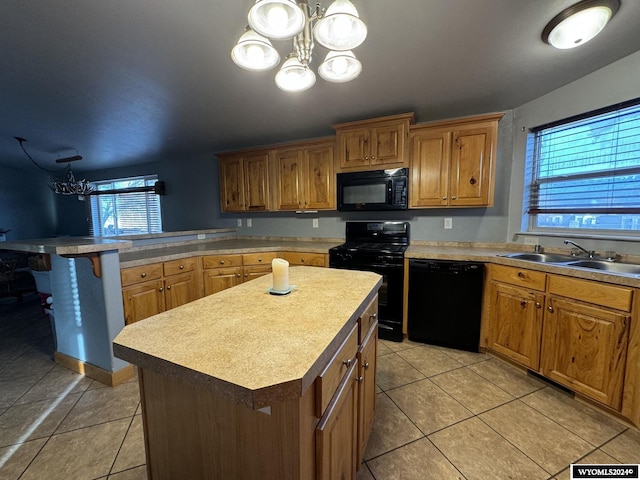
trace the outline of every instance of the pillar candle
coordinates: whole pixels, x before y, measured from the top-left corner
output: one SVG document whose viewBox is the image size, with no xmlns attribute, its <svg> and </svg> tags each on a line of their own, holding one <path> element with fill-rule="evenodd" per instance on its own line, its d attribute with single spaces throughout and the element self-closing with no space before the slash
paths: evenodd
<svg viewBox="0 0 640 480">
<path fill-rule="evenodd" d="M 289 262 L 283 259 L 279 258 L 272 259 L 273 283 L 273 290 L 278 291 L 285 291 L 289 290 Z"/>
</svg>

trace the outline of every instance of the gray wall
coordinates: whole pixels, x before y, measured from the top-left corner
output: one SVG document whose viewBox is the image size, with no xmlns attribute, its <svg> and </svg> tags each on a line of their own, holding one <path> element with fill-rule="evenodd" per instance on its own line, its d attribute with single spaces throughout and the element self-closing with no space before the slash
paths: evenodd
<svg viewBox="0 0 640 480">
<path fill-rule="evenodd" d="M 640 97 L 640 51 L 533 101 L 514 109 L 513 154 L 510 189 L 512 193 L 509 205 L 508 240 L 523 241 L 523 237 L 517 234 L 526 227 L 526 217 L 523 222 L 523 208 L 522 195 L 524 184 L 524 170 L 527 133 L 531 128 L 632 99 Z M 580 243 L 589 249 L 604 250 L 615 250 L 619 252 L 640 254 L 640 246 L 637 241 L 602 241 L 577 232 L 570 237 L 585 239 Z M 561 246 L 564 235 L 560 238 L 549 236 L 539 235 L 540 244 L 551 246 Z"/>
<path fill-rule="evenodd" d="M 0 230 L 12 230 L 6 234 L 7 241 L 11 241 L 32 238 L 43 238 L 55 236 L 56 212 L 53 201 L 54 195 L 47 185 L 48 175 L 35 169 L 29 170 L 19 170 L 10 168 L 0 167 Z"/>
</svg>

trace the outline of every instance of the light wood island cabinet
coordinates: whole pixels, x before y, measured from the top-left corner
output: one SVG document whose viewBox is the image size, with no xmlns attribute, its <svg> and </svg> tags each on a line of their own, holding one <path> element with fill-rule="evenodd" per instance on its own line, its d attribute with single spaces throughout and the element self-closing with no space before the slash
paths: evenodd
<svg viewBox="0 0 640 480">
<path fill-rule="evenodd" d="M 292 267 L 290 280 L 299 286 L 292 294 L 282 297 L 270 295 L 265 291 L 272 279 L 266 278 L 243 284 L 159 315 L 151 323 L 143 322 L 127 326 L 114 341 L 114 354 L 139 366 L 139 378 L 148 473 L 154 480 L 181 478 L 218 479 L 244 479 L 269 478 L 300 480 L 324 479 L 355 480 L 359 456 L 366 443 L 375 404 L 375 384 L 376 320 L 377 293 L 382 278 L 375 273 L 308 267 Z M 188 349 L 181 345 L 182 330 L 190 331 L 193 323 L 198 325 L 199 336 L 189 336 Z M 360 343 L 361 329 L 366 327 L 364 342 Z"/>
<path fill-rule="evenodd" d="M 414 113 L 402 114 L 332 125 L 336 132 L 337 154 L 337 172 L 372 170 L 390 168 L 400 168 L 409 166 L 407 142 L 409 127 L 414 121 Z"/>
<path fill-rule="evenodd" d="M 627 349 L 629 341 L 633 292 L 631 288 L 506 266 L 490 265 L 487 272 L 488 300 L 488 348 L 576 392 L 618 411 L 622 408 Z"/>
<path fill-rule="evenodd" d="M 411 153 L 410 151 L 411 185 L 409 192 L 409 203 L 411 208 L 444 207 L 484 207 L 493 205 L 495 178 L 495 166 L 497 146 L 497 125 L 503 114 L 499 113 L 446 121 L 425 123 L 412 126 L 410 134 Z"/>
</svg>

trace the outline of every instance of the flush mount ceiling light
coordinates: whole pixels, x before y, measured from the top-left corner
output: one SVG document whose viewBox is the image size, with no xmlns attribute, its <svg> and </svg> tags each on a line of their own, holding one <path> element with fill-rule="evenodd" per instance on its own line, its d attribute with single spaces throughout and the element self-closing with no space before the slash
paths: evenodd
<svg viewBox="0 0 640 480">
<path fill-rule="evenodd" d="M 258 0 L 248 13 L 249 26 L 231 52 L 232 60 L 239 66 L 247 70 L 258 71 L 268 70 L 279 63 L 280 56 L 269 40 L 284 40 L 293 38 L 293 50 L 282 65 L 275 78 L 276 85 L 281 89 L 288 92 L 298 92 L 306 90 L 315 84 L 316 78 L 315 74 L 310 68 L 315 39 L 319 44 L 330 50 L 324 61 L 318 68 L 318 72 L 323 79 L 330 82 L 341 83 L 355 79 L 362 70 L 362 66 L 351 50 L 356 48 L 364 42 L 367 34 L 366 24 L 360 19 L 354 5 L 348 0 L 336 0 L 325 10 L 321 9 L 319 2 L 312 10 L 307 3 L 292 0 Z"/>
<path fill-rule="evenodd" d="M 91 194 L 96 190 L 94 185 L 85 179 L 80 180 L 76 180 L 69 164 L 64 169 L 54 170 L 49 170 L 39 165 L 26 150 L 23 144 L 27 140 L 20 137 L 14 137 L 18 142 L 22 150 L 33 164 L 40 169 L 49 173 L 66 172 L 66 180 L 61 180 L 53 176 L 48 185 L 53 192 L 57 194 L 68 195 L 77 195 L 82 196 Z M 78 155 L 56 159 L 56 163 L 67 163 L 75 161 L 82 160 L 82 156 Z"/>
<path fill-rule="evenodd" d="M 569 49 L 584 44 L 599 34 L 620 7 L 620 0 L 584 0 L 564 10 L 550 21 L 542 32 L 542 41 L 559 49 Z"/>
</svg>

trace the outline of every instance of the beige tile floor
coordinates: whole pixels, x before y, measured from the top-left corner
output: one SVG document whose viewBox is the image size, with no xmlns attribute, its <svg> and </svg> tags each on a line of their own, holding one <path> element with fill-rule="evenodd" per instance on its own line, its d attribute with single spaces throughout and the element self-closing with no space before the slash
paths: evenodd
<svg viewBox="0 0 640 480">
<path fill-rule="evenodd" d="M 357 480 L 498 479 L 570 479 L 568 464 L 573 463 L 640 463 L 640 432 L 575 400 L 568 395 L 489 356 L 430 346 L 407 341 L 400 343 L 381 341 L 379 345 L 377 410 L 375 424 Z M 147 479 L 137 380 L 133 380 L 115 388 L 109 388 L 57 365 L 52 360 L 53 342 L 48 318 L 40 314 L 38 298 L 29 296 L 21 305 L 10 299 L 0 299 L 0 480 L 86 480 L 97 479 L 130 480 Z"/>
</svg>

